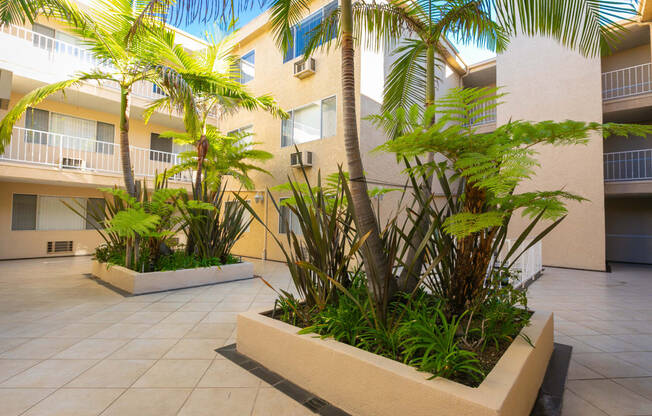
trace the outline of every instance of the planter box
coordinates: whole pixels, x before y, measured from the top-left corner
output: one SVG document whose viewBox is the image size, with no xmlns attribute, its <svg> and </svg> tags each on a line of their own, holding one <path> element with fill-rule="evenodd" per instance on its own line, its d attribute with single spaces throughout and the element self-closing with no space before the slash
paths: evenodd
<svg viewBox="0 0 652 416">
<path fill-rule="evenodd" d="M 218 283 L 254 277 L 254 268 L 252 263 L 244 262 L 220 266 L 144 273 L 140 273 L 121 266 L 114 265 L 107 268 L 106 264 L 93 259 L 92 272 L 93 276 L 111 285 L 131 294 L 142 294 Z"/>
<path fill-rule="evenodd" d="M 534 349 L 520 336 L 515 340 L 480 386 L 473 388 L 439 377 L 428 381 L 429 375 L 406 365 L 330 339 L 321 339 L 312 334 L 298 335 L 299 328 L 265 316 L 254 310 L 237 315 L 237 350 L 294 383 L 353 415 L 386 416 L 404 415 L 417 416 L 473 416 L 496 415 L 524 416 L 529 414 L 537 397 L 553 348 L 553 313 L 537 312 L 533 314 L 530 326 L 522 330 L 534 344 Z"/>
</svg>

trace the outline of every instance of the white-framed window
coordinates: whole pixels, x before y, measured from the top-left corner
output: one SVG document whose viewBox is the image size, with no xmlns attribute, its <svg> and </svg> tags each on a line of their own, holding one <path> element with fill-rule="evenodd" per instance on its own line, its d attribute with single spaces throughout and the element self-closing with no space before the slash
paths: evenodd
<svg viewBox="0 0 652 416">
<path fill-rule="evenodd" d="M 336 133 L 337 114 L 336 109 L 336 97 L 332 96 L 311 103 L 289 111 L 288 110 L 289 118 L 282 121 L 281 132 L 281 147 L 285 147 L 316 140 L 334 136 Z"/>
<path fill-rule="evenodd" d="M 249 210 L 245 209 L 243 215 L 243 222 L 249 222 L 249 224 L 245 230 L 244 232 L 249 232 L 251 227 L 251 223 L 250 221 L 252 218 L 251 214 Z M 231 200 L 233 201 L 227 201 L 226 200 L 225 205 L 235 204 L 239 204 L 240 202 L 236 200 Z M 251 201 L 250 200 L 246 200 L 247 204 L 251 205 Z"/>
<path fill-rule="evenodd" d="M 293 231 L 296 235 L 302 235 L 302 230 L 299 224 L 298 219 L 296 215 L 287 205 L 283 205 L 282 201 L 290 198 L 279 198 L 279 215 L 278 230 L 279 234 L 286 234 L 289 230 Z"/>
<path fill-rule="evenodd" d="M 255 50 L 252 50 L 241 57 L 238 62 L 239 78 L 240 83 L 244 84 L 249 82 L 255 78 Z"/>
<path fill-rule="evenodd" d="M 339 1 L 335 0 L 305 18 L 298 24 L 292 27 L 291 28 L 293 42 L 291 47 L 284 56 L 283 62 L 285 63 L 303 55 L 313 34 L 312 31 L 321 24 L 324 19 L 330 16 L 333 11 L 337 8 Z M 336 38 L 338 34 L 337 31 L 337 24 L 333 27 L 331 39 Z"/>
<path fill-rule="evenodd" d="M 12 218 L 11 227 L 12 231 L 27 230 L 75 230 L 94 229 L 98 223 L 94 218 L 104 219 L 105 211 L 104 212 L 105 202 L 103 198 L 92 198 L 21 194 L 15 193 L 12 198 Z M 64 204 L 68 204 L 84 215 L 83 217 L 74 212 Z"/>
<path fill-rule="evenodd" d="M 94 120 L 86 119 L 29 107 L 25 114 L 25 128 L 28 129 L 24 137 L 25 142 L 54 146 L 62 145 L 63 148 L 110 154 L 114 153 L 115 128 L 113 124 L 106 123 Z"/>
<path fill-rule="evenodd" d="M 238 134 L 246 135 L 243 139 L 243 142 L 245 142 L 249 144 L 249 149 L 251 146 L 251 144 L 254 140 L 254 134 L 253 125 L 250 125 L 243 127 L 229 131 L 227 134 L 229 136 L 234 136 Z"/>
</svg>

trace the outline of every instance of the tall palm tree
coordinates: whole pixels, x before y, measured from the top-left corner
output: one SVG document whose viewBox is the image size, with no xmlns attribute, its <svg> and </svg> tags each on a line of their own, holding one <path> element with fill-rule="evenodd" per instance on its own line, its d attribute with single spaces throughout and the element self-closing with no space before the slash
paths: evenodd
<svg viewBox="0 0 652 416">
<path fill-rule="evenodd" d="M 339 5 L 313 32 L 309 46 L 305 52 L 306 57 L 320 45 L 328 49 L 334 44 L 329 41 L 336 30 L 339 35 L 335 46 L 339 47 L 341 54 L 341 72 L 344 130 L 344 136 L 348 168 L 351 179 L 351 194 L 358 230 L 363 235 L 368 235 L 363 252 L 364 267 L 370 280 L 371 291 L 377 303 L 385 297 L 382 289 L 396 287 L 389 279 L 394 279 L 387 267 L 387 261 L 367 190 L 358 138 L 355 110 L 354 43 L 367 39 L 379 46 L 383 40 L 397 40 L 407 27 L 405 21 L 378 9 L 373 13 L 377 16 L 377 24 L 371 27 L 364 26 L 364 8 L 369 4 L 364 1 L 341 0 Z M 422 10 L 435 6 L 444 9 L 449 5 L 459 8 L 474 6 L 490 15 L 495 15 L 498 24 L 509 36 L 520 32 L 530 35 L 547 35 L 586 55 L 595 55 L 601 51 L 607 51 L 617 39 L 619 27 L 615 22 L 617 14 L 635 11 L 629 2 L 614 0 L 541 0 L 536 2 L 529 0 L 430 0 Z M 274 0 L 271 9 L 271 23 L 277 43 L 285 52 L 292 44 L 292 26 L 298 24 L 309 9 L 307 0 Z M 473 23 L 475 17 L 467 15 L 455 28 L 464 29 L 465 25 Z M 473 40 L 474 34 L 470 31 L 464 34 Z M 427 80 L 431 85 L 430 90 L 434 91 L 434 80 Z M 373 31 L 365 37 L 360 35 L 367 30 Z M 378 282 L 374 282 L 372 276 L 378 276 Z"/>
<path fill-rule="evenodd" d="M 241 109 L 250 110 L 263 110 L 280 117 L 287 117 L 270 95 L 255 96 L 248 93 L 244 86 L 234 79 L 234 67 L 237 59 L 230 54 L 232 38 L 228 37 L 217 43 L 211 36 L 209 46 L 196 52 L 190 52 L 174 41 L 174 33 L 167 32 L 165 36 L 158 37 L 152 41 L 157 44 L 156 50 L 167 68 L 157 82 L 166 94 L 164 98 L 154 101 L 148 108 L 145 114 L 146 122 L 156 109 L 163 108 L 183 110 L 185 130 L 187 134 L 185 142 L 193 145 L 197 148 L 195 188 L 197 192 L 201 192 L 201 186 L 203 165 L 209 148 L 209 130 L 215 138 L 218 132 L 208 124 L 210 115 L 216 117 L 232 113 Z"/>
</svg>

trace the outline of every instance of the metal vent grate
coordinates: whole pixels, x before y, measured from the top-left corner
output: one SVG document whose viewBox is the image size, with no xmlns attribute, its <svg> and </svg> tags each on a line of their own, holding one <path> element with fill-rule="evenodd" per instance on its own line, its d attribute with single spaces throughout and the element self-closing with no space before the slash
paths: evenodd
<svg viewBox="0 0 652 416">
<path fill-rule="evenodd" d="M 47 243 L 47 253 L 73 252 L 73 241 L 51 241 Z"/>
</svg>

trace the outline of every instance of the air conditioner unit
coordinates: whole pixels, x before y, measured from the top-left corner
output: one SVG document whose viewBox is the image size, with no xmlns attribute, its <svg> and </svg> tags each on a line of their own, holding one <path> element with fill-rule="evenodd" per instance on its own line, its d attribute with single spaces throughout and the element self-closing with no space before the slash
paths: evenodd
<svg viewBox="0 0 652 416">
<path fill-rule="evenodd" d="M 80 159 L 76 158 L 63 157 L 61 163 L 62 168 L 73 169 L 85 169 L 86 165 L 85 160 Z"/>
<path fill-rule="evenodd" d="M 294 63 L 294 76 L 300 79 L 305 78 L 315 73 L 316 69 L 316 63 L 314 58 L 310 58 L 307 60 L 301 60 Z"/>
<path fill-rule="evenodd" d="M 313 155 L 311 151 L 302 151 L 298 152 L 290 154 L 290 167 L 300 167 L 302 166 L 307 167 L 311 167 L 313 163 Z"/>
</svg>

